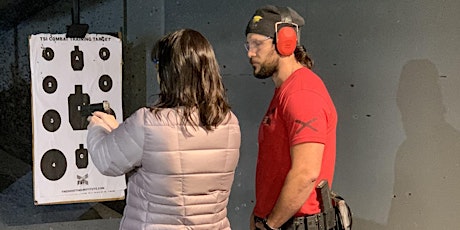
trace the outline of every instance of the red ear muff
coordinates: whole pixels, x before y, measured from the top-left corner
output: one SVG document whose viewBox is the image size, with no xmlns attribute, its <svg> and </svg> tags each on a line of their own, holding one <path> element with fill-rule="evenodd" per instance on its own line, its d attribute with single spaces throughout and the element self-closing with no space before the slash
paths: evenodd
<svg viewBox="0 0 460 230">
<path fill-rule="evenodd" d="M 281 56 L 287 56 L 291 55 L 294 51 L 296 47 L 297 43 L 297 34 L 294 28 L 288 26 L 286 27 L 282 27 L 277 33 L 277 38 L 276 47 Z"/>
</svg>

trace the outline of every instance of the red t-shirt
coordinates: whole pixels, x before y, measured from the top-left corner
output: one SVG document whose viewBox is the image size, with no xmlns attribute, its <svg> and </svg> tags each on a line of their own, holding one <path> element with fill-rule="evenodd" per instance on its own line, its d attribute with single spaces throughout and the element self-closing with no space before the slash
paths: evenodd
<svg viewBox="0 0 460 230">
<path fill-rule="evenodd" d="M 316 183 L 318 183 L 323 179 L 327 179 L 331 187 L 333 178 L 336 153 L 336 136 L 337 114 L 334 105 L 322 80 L 308 68 L 302 68 L 297 70 L 276 90 L 269 107 L 259 128 L 259 134 L 258 138 L 259 148 L 256 175 L 256 202 L 254 210 L 255 215 L 263 218 L 270 214 L 277 200 L 286 177 L 291 167 L 291 160 L 290 151 L 291 147 L 297 144 L 309 142 L 321 143 L 325 145 L 320 173 Z M 320 209 L 316 194 L 314 190 L 295 216 L 299 216 L 319 213 Z"/>
</svg>

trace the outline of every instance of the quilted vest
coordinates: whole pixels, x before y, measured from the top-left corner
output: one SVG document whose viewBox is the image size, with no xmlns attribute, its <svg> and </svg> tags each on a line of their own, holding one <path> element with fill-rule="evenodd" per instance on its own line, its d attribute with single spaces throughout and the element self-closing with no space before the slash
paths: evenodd
<svg viewBox="0 0 460 230">
<path fill-rule="evenodd" d="M 228 118 L 213 131 L 207 131 L 202 128 L 196 128 L 182 125 L 177 111 L 172 109 L 165 109 L 156 115 L 147 108 L 141 108 L 127 119 L 116 129 L 109 133 L 98 126 L 88 128 L 88 148 L 93 162 L 102 174 L 112 176 L 118 176 L 134 170 L 134 174 L 129 177 L 126 205 L 119 229 L 146 229 L 177 230 L 181 229 L 208 230 L 230 229 L 230 224 L 227 218 L 227 206 L 235 171 L 238 161 L 241 138 L 240 129 L 237 118 L 233 113 L 229 113 Z"/>
</svg>

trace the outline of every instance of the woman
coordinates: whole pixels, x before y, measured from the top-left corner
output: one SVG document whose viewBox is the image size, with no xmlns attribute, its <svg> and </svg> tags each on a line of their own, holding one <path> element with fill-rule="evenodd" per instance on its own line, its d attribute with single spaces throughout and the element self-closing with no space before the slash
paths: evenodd
<svg viewBox="0 0 460 230">
<path fill-rule="evenodd" d="M 239 157 L 240 139 L 240 130 L 237 118 L 231 111 L 227 101 L 218 66 L 212 47 L 205 37 L 195 30 L 183 29 L 164 36 L 155 44 L 152 54 L 153 59 L 157 63 L 158 77 L 160 87 L 159 100 L 150 108 L 141 108 L 119 125 L 113 116 L 100 112 L 94 112 L 88 127 L 88 148 L 93 162 L 102 174 L 112 176 L 122 175 L 136 168 L 136 172 L 129 177 L 127 199 L 120 229 L 188 229 L 201 230 L 230 229 L 226 208 Z"/>
</svg>

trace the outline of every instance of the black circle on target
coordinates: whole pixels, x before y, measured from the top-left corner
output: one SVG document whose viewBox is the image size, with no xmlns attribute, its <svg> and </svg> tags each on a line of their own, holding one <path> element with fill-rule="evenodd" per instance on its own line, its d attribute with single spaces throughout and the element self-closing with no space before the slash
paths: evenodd
<svg viewBox="0 0 460 230">
<path fill-rule="evenodd" d="M 60 151 L 56 149 L 51 149 L 46 152 L 42 157 L 40 165 L 41 171 L 44 177 L 45 177 L 49 180 L 54 181 L 58 180 L 63 177 L 66 171 L 67 166 L 67 162 L 65 157 L 63 153 Z"/>
<path fill-rule="evenodd" d="M 99 55 L 101 59 L 105 61 L 106 60 L 108 60 L 110 56 L 110 52 L 108 48 L 104 47 L 99 50 Z"/>
<path fill-rule="evenodd" d="M 53 59 L 54 57 L 54 52 L 51 48 L 47 47 L 42 51 L 42 56 L 45 60 L 49 61 Z"/>
<path fill-rule="evenodd" d="M 46 93 L 50 94 L 54 93 L 57 89 L 57 79 L 52 76 L 49 76 L 45 77 L 42 83 L 43 88 Z"/>
<path fill-rule="evenodd" d="M 61 123 L 61 119 L 59 113 L 55 110 L 49 110 L 43 115 L 42 119 L 42 123 L 45 129 L 50 132 L 53 132 L 59 129 Z"/>
<path fill-rule="evenodd" d="M 99 87 L 103 92 L 107 92 L 111 90 L 112 86 L 112 80 L 110 76 L 106 75 L 102 75 L 99 79 Z"/>
</svg>

